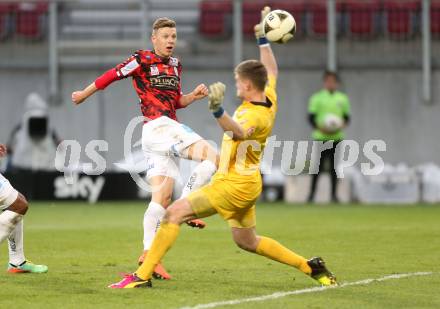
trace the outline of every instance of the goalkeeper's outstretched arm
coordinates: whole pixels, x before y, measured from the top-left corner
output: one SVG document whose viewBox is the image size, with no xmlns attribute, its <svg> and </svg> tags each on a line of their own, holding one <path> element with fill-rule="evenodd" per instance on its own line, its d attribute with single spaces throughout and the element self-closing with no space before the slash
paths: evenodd
<svg viewBox="0 0 440 309">
<path fill-rule="evenodd" d="M 245 140 L 246 136 L 245 132 L 239 123 L 238 123 L 223 109 L 222 104 L 223 103 L 225 90 L 226 88 L 224 84 L 220 82 L 213 83 L 209 87 L 210 92 L 209 95 L 209 108 L 213 114 L 217 121 L 219 125 L 223 130 L 224 132 L 228 132 L 232 133 L 232 139 L 237 140 Z"/>
<path fill-rule="evenodd" d="M 265 6 L 261 12 L 261 19 L 259 24 L 255 25 L 254 29 L 257 40 L 259 46 L 260 54 L 260 60 L 266 68 L 269 76 L 277 77 L 278 73 L 278 66 L 276 60 L 269 43 L 265 36 L 263 28 L 263 21 L 267 14 L 269 14 L 271 10 L 269 6 Z"/>
<path fill-rule="evenodd" d="M 272 76 L 277 77 L 278 75 L 278 66 L 276 60 L 276 59 L 271 48 L 269 44 L 265 45 L 261 45 L 259 46 L 260 52 L 260 61 L 262 62 L 266 69 L 269 76 Z"/>
</svg>

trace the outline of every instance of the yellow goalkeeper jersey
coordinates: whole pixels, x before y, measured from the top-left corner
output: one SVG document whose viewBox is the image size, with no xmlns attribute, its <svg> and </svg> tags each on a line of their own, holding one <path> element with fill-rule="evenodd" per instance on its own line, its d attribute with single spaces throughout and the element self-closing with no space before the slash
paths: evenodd
<svg viewBox="0 0 440 309">
<path fill-rule="evenodd" d="M 274 125 L 277 109 L 276 78 L 273 76 L 269 76 L 267 85 L 265 89 L 266 98 L 266 102 L 255 102 L 243 101 L 241 105 L 237 108 L 232 118 L 239 123 L 246 133 L 246 139 L 241 141 L 232 139 L 227 133 L 224 134 L 222 143 L 219 168 L 213 180 L 223 180 L 239 189 L 254 191 L 255 185 L 261 188 L 260 162 L 267 138 L 271 132 Z"/>
</svg>

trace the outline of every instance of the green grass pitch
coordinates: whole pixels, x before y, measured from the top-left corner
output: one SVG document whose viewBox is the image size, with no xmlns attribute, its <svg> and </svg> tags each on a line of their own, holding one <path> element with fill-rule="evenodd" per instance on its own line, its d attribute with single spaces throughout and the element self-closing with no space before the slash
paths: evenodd
<svg viewBox="0 0 440 309">
<path fill-rule="evenodd" d="M 91 205 L 80 203 L 33 203 L 25 221 L 25 250 L 27 258 L 37 263 L 47 263 L 50 272 L 42 275 L 12 275 L 2 271 L 0 275 L 0 308 L 173 308 L 270 294 L 281 291 L 289 291 L 315 287 L 315 282 L 292 268 L 240 250 L 232 242 L 227 224 L 218 217 L 207 218 L 208 227 L 202 231 L 183 226 L 176 246 L 171 249 L 164 262 L 174 279 L 167 282 L 154 280 L 154 289 L 110 290 L 105 286 L 120 279 L 120 273 L 135 271 L 137 258 L 141 251 L 143 203 L 115 203 Z M 360 206 L 261 204 L 257 206 L 258 234 L 272 237 L 306 257 L 320 255 L 325 258 L 330 269 L 335 272 L 340 282 L 353 282 L 369 278 L 379 278 L 390 274 L 429 271 L 432 275 L 399 279 L 327 290 L 323 292 L 294 295 L 271 300 L 238 304 L 230 308 L 440 308 L 440 207 L 431 205 L 405 206 Z M 6 271 L 7 249 L 3 242 L 0 251 L 0 262 Z"/>
</svg>

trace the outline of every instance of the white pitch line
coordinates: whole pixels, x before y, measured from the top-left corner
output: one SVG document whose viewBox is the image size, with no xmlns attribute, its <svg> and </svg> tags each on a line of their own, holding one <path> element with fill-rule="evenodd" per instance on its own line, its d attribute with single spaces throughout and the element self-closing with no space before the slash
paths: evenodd
<svg viewBox="0 0 440 309">
<path fill-rule="evenodd" d="M 189 306 L 180 308 L 181 309 L 196 309 L 213 308 L 222 306 L 233 305 L 250 302 L 257 302 L 274 299 L 285 297 L 290 295 L 294 295 L 310 293 L 319 292 L 325 291 L 331 289 L 343 288 L 349 286 L 363 285 L 367 285 L 374 282 L 380 282 L 394 279 L 398 279 L 417 276 L 428 276 L 434 274 L 433 272 L 416 272 L 414 273 L 409 273 L 388 275 L 383 277 L 366 279 L 358 281 L 352 282 L 348 282 L 342 283 L 336 286 L 318 287 L 309 288 L 297 290 L 281 292 L 277 292 L 272 294 L 255 297 L 245 298 L 226 301 L 222 301 L 203 304 L 193 306 Z"/>
</svg>

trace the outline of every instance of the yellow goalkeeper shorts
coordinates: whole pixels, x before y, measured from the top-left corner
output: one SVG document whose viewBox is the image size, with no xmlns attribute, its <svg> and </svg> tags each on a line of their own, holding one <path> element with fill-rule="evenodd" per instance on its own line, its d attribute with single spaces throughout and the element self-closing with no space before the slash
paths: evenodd
<svg viewBox="0 0 440 309">
<path fill-rule="evenodd" d="M 188 195 L 188 199 L 195 214 L 200 218 L 206 217 L 218 213 L 231 227 L 242 228 L 250 228 L 256 226 L 256 219 L 255 204 L 258 197 L 261 192 L 261 185 L 247 185 L 245 190 L 239 186 L 230 183 L 226 180 L 213 180 L 211 183 Z"/>
</svg>

